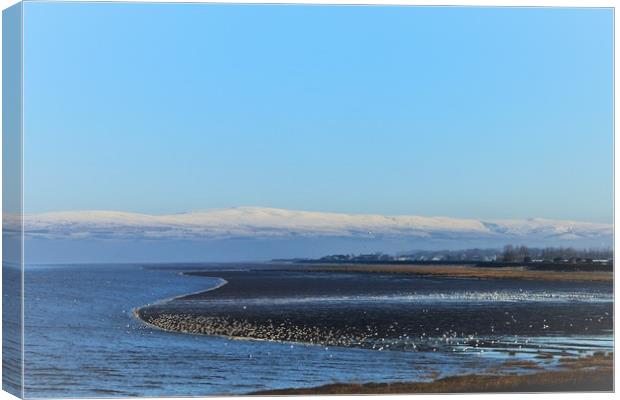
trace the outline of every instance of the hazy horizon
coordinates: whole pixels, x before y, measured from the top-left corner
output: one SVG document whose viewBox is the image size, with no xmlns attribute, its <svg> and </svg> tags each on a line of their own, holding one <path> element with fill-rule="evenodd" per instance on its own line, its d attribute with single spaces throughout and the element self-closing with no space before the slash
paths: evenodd
<svg viewBox="0 0 620 400">
<path fill-rule="evenodd" d="M 427 250 L 500 247 L 506 244 L 520 244 L 536 247 L 558 246 L 582 248 L 604 248 L 612 246 L 613 226 L 609 224 L 543 219 L 478 220 L 443 217 L 367 215 L 330 213 L 255 207 L 238 207 L 165 215 L 153 215 L 106 211 L 91 211 L 30 214 L 24 216 L 24 231 L 28 262 L 71 261 L 75 262 L 162 261 L 264 261 L 276 258 L 315 258 L 330 254 L 373 253 L 380 252 L 394 254 L 416 249 Z"/>
</svg>

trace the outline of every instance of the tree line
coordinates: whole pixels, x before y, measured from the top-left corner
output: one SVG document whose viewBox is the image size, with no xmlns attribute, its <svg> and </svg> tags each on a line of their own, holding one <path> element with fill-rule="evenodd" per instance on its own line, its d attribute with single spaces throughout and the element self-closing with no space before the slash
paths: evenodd
<svg viewBox="0 0 620 400">
<path fill-rule="evenodd" d="M 501 257 L 503 262 L 525 262 L 535 260 L 551 261 L 555 262 L 566 261 L 571 261 L 584 262 L 596 260 L 608 260 L 613 258 L 613 251 L 611 248 L 595 249 L 577 249 L 570 247 L 558 247 L 530 248 L 524 245 L 511 245 L 509 244 L 504 247 Z"/>
</svg>

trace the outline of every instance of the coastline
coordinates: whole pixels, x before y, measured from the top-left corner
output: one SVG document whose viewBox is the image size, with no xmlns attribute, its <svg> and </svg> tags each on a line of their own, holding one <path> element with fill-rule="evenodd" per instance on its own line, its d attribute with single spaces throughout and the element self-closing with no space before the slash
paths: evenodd
<svg viewBox="0 0 620 400">
<path fill-rule="evenodd" d="M 610 392 L 614 391 L 613 370 L 613 353 L 602 354 L 598 353 L 588 357 L 563 359 L 562 370 L 545 370 L 529 374 L 514 375 L 486 374 L 452 376 L 438 379 L 431 382 L 357 383 L 337 383 L 308 388 L 292 388 L 258 391 L 247 393 L 251 395 L 333 395 L 384 394 L 450 393 L 536 392 Z"/>
<path fill-rule="evenodd" d="M 146 304 L 141 306 L 135 307 L 131 310 L 132 316 L 141 322 L 152 328 L 161 330 L 169 332 L 178 332 L 178 331 L 166 329 L 160 326 L 150 323 L 146 319 L 142 318 L 140 314 L 141 310 L 154 305 L 158 305 L 162 304 L 189 296 L 209 292 L 220 288 L 229 283 L 226 280 L 218 277 L 212 277 L 221 281 L 214 286 L 210 288 L 206 289 L 202 289 L 191 293 L 183 294 L 162 299 L 158 300 L 151 304 Z M 182 271 L 179 275 L 186 276 L 190 276 Z"/>
<path fill-rule="evenodd" d="M 428 338 L 443 334 L 453 345 L 460 338 L 519 334 L 526 337 L 553 334 L 590 334 L 603 333 L 612 326 L 609 307 L 605 302 L 583 302 L 579 293 L 585 289 L 581 284 L 571 281 L 488 279 L 454 278 L 454 274 L 433 276 L 413 274 L 370 273 L 364 271 L 280 271 L 190 271 L 182 274 L 218 279 L 219 283 L 207 289 L 162 300 L 134 309 L 134 315 L 145 323 L 169 331 L 239 338 L 380 349 L 392 341 L 400 342 L 396 348 L 418 349 L 421 341 L 424 348 Z M 588 284 L 594 292 L 609 290 L 608 282 L 592 281 Z M 565 300 L 579 300 L 567 309 Z M 536 311 L 531 308 L 531 301 L 537 302 Z M 558 297 L 550 296 L 549 290 L 555 290 Z M 484 302 L 484 313 L 480 312 L 480 302 Z M 583 320 L 583 315 L 598 316 Z M 460 344 L 467 344 L 467 339 L 461 339 Z M 385 348 L 395 349 L 393 343 Z"/>
<path fill-rule="evenodd" d="M 369 318 L 366 308 L 361 315 L 358 309 L 346 309 L 346 316 L 317 314 L 308 309 L 298 310 L 293 314 L 289 308 L 275 307 L 271 301 L 279 295 L 288 302 L 290 295 L 320 295 L 338 289 L 366 291 L 371 281 L 374 290 L 393 288 L 394 283 L 378 285 L 383 280 L 400 282 L 398 277 L 382 269 L 370 271 L 366 268 L 350 271 L 337 267 L 332 270 L 302 270 L 303 277 L 297 276 L 301 271 L 289 271 L 290 275 L 280 270 L 253 273 L 233 271 L 188 271 L 181 274 L 191 276 L 205 276 L 220 279 L 220 283 L 208 289 L 163 300 L 133 310 L 133 315 L 147 326 L 160 330 L 176 333 L 205 335 L 245 341 L 268 341 L 311 345 L 374 348 L 376 343 L 372 337 L 378 333 L 378 337 L 395 338 L 398 332 L 379 330 L 365 336 L 351 327 L 362 318 Z M 498 369 L 490 374 L 458 375 L 441 378 L 431 382 L 419 381 L 391 383 L 339 383 L 307 388 L 292 388 L 253 392 L 249 394 L 263 395 L 324 394 L 437 393 L 559 391 L 607 391 L 613 389 L 613 379 L 609 378 L 613 359 L 609 356 L 584 356 L 572 354 L 578 362 L 571 367 L 566 354 L 557 353 L 560 368 L 542 363 L 523 367 L 524 373 L 510 375 L 511 371 Z M 452 275 L 443 274 L 431 275 L 430 279 L 448 282 L 450 277 L 458 285 L 468 285 L 467 280 L 486 286 L 504 284 L 512 277 L 471 279 L 467 269 L 462 277 L 451 268 Z M 409 316 L 383 310 L 380 319 L 369 323 L 378 328 L 399 321 L 403 328 Z M 471 315 L 441 314 L 432 315 L 431 321 L 438 315 L 458 326 L 470 322 L 483 336 L 485 327 L 474 320 L 470 321 Z M 442 349 L 421 339 L 425 332 L 415 331 L 417 348 L 402 347 L 406 351 L 434 351 Z M 478 339 L 457 341 L 457 332 L 451 330 L 448 334 L 450 345 L 466 345 L 478 347 Z M 418 270 L 411 274 L 406 270 L 399 274 L 430 277 Z M 573 280 L 557 280 L 557 284 L 574 286 Z M 415 315 L 416 323 L 429 316 L 423 312 Z M 481 340 L 479 346 L 493 346 L 491 341 Z M 535 319 L 545 317 L 540 313 L 544 308 L 537 308 Z M 606 281 L 594 280 L 591 285 L 606 285 Z M 595 363 L 587 369 L 579 366 L 589 363 L 592 359 Z M 346 272 L 347 278 L 339 277 L 336 272 Z M 541 279 L 541 284 L 553 283 L 547 279 Z M 494 318 L 505 315 L 503 308 Z M 465 338 L 470 334 L 466 331 L 458 336 Z M 527 310 L 527 305 L 514 305 Z M 395 345 L 388 350 L 399 350 Z M 493 311 L 484 309 L 486 315 Z M 428 285 L 424 279 L 420 285 Z M 383 344 L 375 349 L 383 350 Z M 516 321 L 511 314 L 510 321 Z M 537 371 L 529 373 L 530 368 Z"/>
</svg>

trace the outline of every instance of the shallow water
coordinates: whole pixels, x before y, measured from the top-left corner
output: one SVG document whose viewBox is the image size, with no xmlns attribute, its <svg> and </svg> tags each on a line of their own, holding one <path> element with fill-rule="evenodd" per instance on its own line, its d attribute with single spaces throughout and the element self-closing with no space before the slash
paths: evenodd
<svg viewBox="0 0 620 400">
<path fill-rule="evenodd" d="M 610 317 L 586 322 L 597 329 L 571 331 L 559 327 L 515 334 L 508 329 L 500 334 L 481 333 L 449 346 L 436 344 L 421 351 L 381 351 L 352 347 L 333 347 L 264 341 L 232 340 L 227 338 L 167 332 L 152 328 L 133 317 L 132 308 L 191 293 L 195 293 L 220 284 L 220 271 L 235 269 L 237 274 L 244 274 L 249 269 L 265 269 L 261 266 L 207 266 L 78 265 L 74 266 L 27 266 L 25 277 L 25 373 L 26 397 L 180 396 L 185 395 L 239 394 L 257 390 L 290 387 L 313 386 L 334 382 L 397 381 L 432 379 L 437 373 L 441 376 L 487 371 L 509 359 L 530 359 L 553 365 L 559 357 L 542 360 L 537 358 L 541 350 L 562 353 L 586 354 L 598 349 L 611 350 Z M 398 308 L 405 304 L 417 304 L 421 310 L 450 304 L 465 308 L 527 303 L 528 307 L 546 307 L 550 310 L 570 310 L 578 321 L 593 318 L 591 310 L 597 310 L 598 318 L 612 308 L 612 285 L 566 283 L 546 285 L 536 283 L 458 280 L 440 283 L 421 278 L 404 284 L 410 292 L 366 294 L 341 293 L 336 296 L 286 296 L 283 289 L 277 299 L 254 299 L 254 303 L 265 310 L 290 307 L 296 311 L 301 303 L 315 310 L 317 304 L 348 304 L 354 309 L 370 309 L 378 304 Z M 212 269 L 213 277 L 184 276 L 179 272 L 194 269 Z M 232 292 L 230 297 L 219 301 L 237 304 Z M 427 333 L 430 343 L 440 337 Z M 326 282 L 332 282 L 331 276 L 320 276 Z M 209 301 L 203 298 L 192 304 Z M 225 289 L 227 285 L 211 293 Z"/>
</svg>

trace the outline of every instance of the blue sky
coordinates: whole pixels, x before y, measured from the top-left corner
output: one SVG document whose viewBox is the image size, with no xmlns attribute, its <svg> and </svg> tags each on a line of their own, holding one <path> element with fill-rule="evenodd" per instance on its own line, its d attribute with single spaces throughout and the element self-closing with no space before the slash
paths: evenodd
<svg viewBox="0 0 620 400">
<path fill-rule="evenodd" d="M 608 9 L 368 7 L 153 4 L 109 4 L 27 3 L 25 7 L 25 212 L 98 209 L 158 214 L 245 205 L 356 213 L 439 215 L 478 218 L 552 218 L 612 222 L 612 11 Z"/>
</svg>

